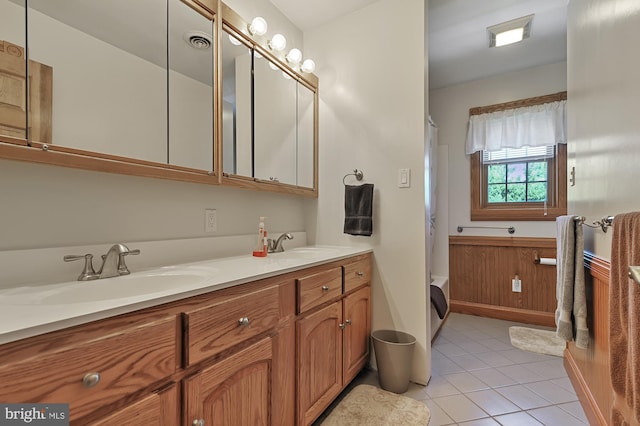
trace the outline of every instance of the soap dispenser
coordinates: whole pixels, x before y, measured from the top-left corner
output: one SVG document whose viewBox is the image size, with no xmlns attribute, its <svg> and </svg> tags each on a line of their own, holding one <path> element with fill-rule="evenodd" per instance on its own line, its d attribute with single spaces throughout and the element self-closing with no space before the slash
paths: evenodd
<svg viewBox="0 0 640 426">
<path fill-rule="evenodd" d="M 265 227 L 264 222 L 265 217 L 260 217 L 260 220 L 258 230 L 258 236 L 257 241 L 255 247 L 253 251 L 253 256 L 258 257 L 263 257 L 267 256 L 267 244 Z"/>
</svg>

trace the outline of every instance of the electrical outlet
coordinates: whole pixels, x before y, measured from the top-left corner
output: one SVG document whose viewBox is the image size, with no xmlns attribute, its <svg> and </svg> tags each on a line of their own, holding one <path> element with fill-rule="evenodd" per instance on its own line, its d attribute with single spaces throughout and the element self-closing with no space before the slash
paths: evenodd
<svg viewBox="0 0 640 426">
<path fill-rule="evenodd" d="M 521 292 L 521 280 L 517 277 L 513 279 L 512 280 L 512 292 Z"/>
<path fill-rule="evenodd" d="M 217 213 L 215 209 L 206 209 L 205 212 L 205 232 L 210 233 L 218 232 L 217 231 Z"/>
</svg>

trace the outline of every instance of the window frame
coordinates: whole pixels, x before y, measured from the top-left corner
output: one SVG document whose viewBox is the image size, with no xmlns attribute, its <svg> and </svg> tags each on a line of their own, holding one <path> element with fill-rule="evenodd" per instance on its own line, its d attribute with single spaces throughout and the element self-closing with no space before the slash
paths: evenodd
<svg viewBox="0 0 640 426">
<path fill-rule="evenodd" d="M 482 164 L 482 152 L 476 152 L 470 156 L 471 172 L 471 208 L 470 215 L 472 221 L 511 220 L 554 221 L 557 216 L 565 215 L 567 211 L 567 144 L 556 144 L 556 156 L 548 159 L 548 187 L 546 209 L 544 202 L 507 203 L 488 203 L 487 197 L 488 183 L 488 164 Z"/>
</svg>

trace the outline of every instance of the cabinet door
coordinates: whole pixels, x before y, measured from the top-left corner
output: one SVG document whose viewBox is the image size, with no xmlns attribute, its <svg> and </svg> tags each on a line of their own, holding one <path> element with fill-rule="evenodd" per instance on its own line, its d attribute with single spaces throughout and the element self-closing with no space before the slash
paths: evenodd
<svg viewBox="0 0 640 426">
<path fill-rule="evenodd" d="M 0 135 L 10 136 L 20 138 L 26 138 L 25 124 L 27 120 L 26 89 L 27 82 L 25 61 L 23 48 L 6 41 L 0 40 Z M 29 60 L 30 84 L 29 121 L 29 139 L 39 142 L 52 143 L 52 81 L 53 69 L 45 64 Z"/>
<path fill-rule="evenodd" d="M 185 380 L 184 389 L 185 411 L 185 425 L 198 424 L 196 420 L 203 420 L 203 424 L 207 426 L 236 426 L 247 425 L 258 426 L 271 424 L 270 413 L 271 374 L 272 364 L 272 338 L 266 338 L 206 368 L 195 375 Z"/>
<path fill-rule="evenodd" d="M 342 390 L 342 326 L 342 301 L 338 301 L 320 310 L 297 321 L 296 328 L 297 356 L 297 371 L 298 425 L 310 425 Z"/>
<path fill-rule="evenodd" d="M 369 357 L 369 337 L 371 328 L 370 301 L 370 287 L 366 286 L 344 298 L 344 321 L 345 325 L 344 334 L 343 368 L 344 374 L 344 385 L 346 386 L 359 372 L 365 365 Z"/>
<path fill-rule="evenodd" d="M 163 426 L 174 426 L 179 424 L 179 402 L 177 386 L 175 384 L 170 387 L 147 396 L 138 401 L 127 406 L 100 420 L 89 423 L 93 426 L 109 426 L 113 425 L 124 426 L 138 426 L 143 424 Z"/>
</svg>

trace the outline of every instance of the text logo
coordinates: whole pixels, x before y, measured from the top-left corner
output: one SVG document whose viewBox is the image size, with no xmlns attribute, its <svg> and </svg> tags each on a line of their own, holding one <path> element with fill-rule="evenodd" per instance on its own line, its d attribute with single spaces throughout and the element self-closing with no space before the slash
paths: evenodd
<svg viewBox="0 0 640 426">
<path fill-rule="evenodd" d="M 69 426 L 69 404 L 35 404 L 31 403 L 19 404 L 0 404 L 0 426 L 32 425 L 41 426 Z"/>
</svg>

